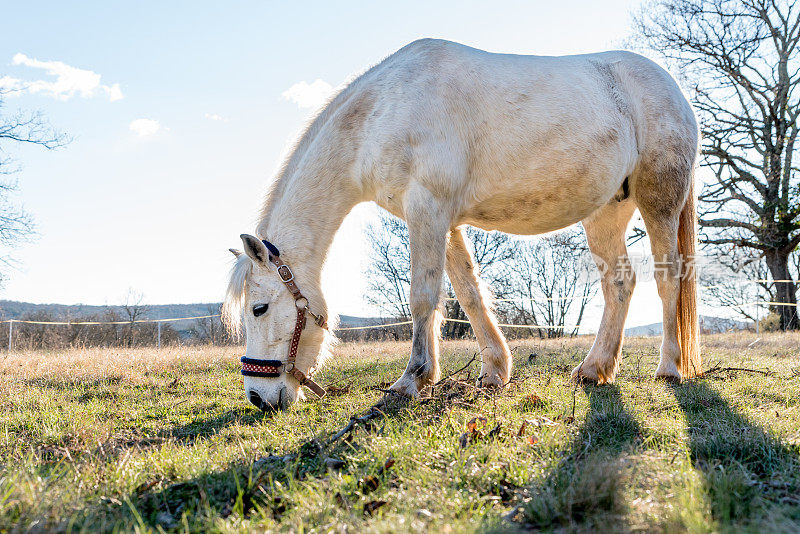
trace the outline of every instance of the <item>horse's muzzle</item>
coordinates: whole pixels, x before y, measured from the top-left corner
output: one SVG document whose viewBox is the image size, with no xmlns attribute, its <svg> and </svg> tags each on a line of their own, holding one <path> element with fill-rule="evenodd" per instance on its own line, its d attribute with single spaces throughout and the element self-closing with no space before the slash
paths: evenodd
<svg viewBox="0 0 800 534">
<path fill-rule="evenodd" d="M 278 401 L 276 404 L 272 404 L 263 400 L 255 390 L 250 390 L 248 398 L 251 403 L 262 411 L 267 412 L 278 410 L 284 410 L 288 404 L 288 395 L 286 395 L 286 389 L 284 386 L 279 392 Z"/>
</svg>

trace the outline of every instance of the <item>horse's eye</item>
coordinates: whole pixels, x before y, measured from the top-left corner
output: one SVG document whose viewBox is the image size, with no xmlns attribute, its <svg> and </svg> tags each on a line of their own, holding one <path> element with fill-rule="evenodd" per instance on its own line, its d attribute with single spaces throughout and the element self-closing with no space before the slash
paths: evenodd
<svg viewBox="0 0 800 534">
<path fill-rule="evenodd" d="M 266 313 L 268 309 L 268 304 L 258 304 L 253 307 L 253 313 L 255 317 L 258 317 Z"/>
</svg>

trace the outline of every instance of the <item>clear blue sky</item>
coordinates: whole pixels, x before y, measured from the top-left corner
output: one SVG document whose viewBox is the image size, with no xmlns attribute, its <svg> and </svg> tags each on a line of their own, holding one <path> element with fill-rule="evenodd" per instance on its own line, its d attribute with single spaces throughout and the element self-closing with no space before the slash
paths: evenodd
<svg viewBox="0 0 800 534">
<path fill-rule="evenodd" d="M 420 36 L 445 38 L 492 51 L 557 55 L 617 48 L 628 33 L 634 0 L 607 1 L 449 2 L 161 2 L 112 3 L 22 2 L 6 3 L 0 23 L 0 78 L 5 84 L 28 83 L 31 90 L 6 102 L 9 112 L 17 107 L 42 110 L 53 124 L 75 138 L 69 146 L 55 152 L 25 147 L 14 152 L 23 165 L 19 198 L 36 219 L 39 236 L 13 253 L 21 267 L 11 271 L 0 298 L 37 302 L 108 304 L 119 302 L 130 287 L 143 293 L 149 303 L 182 303 L 221 300 L 231 257 L 226 248 L 239 245 L 238 234 L 252 231 L 263 194 L 290 143 L 306 123 L 314 105 L 330 86 L 336 86 Z M 363 301 L 363 268 L 367 260 L 362 227 L 374 217 L 374 207 L 358 207 L 337 237 L 325 276 L 331 304 L 342 313 L 362 314 L 371 312 Z M 631 325 L 660 321 L 660 310 L 652 287 L 638 288 Z"/>
</svg>

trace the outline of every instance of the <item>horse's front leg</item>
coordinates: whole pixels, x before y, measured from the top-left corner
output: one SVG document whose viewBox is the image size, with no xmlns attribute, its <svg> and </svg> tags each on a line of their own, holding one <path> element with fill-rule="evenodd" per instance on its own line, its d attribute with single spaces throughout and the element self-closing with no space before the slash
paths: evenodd
<svg viewBox="0 0 800 534">
<path fill-rule="evenodd" d="M 497 322 L 489 304 L 490 294 L 484 283 L 480 280 L 478 268 L 466 243 L 463 226 L 451 230 L 446 257 L 446 269 L 459 303 L 468 316 L 480 346 L 481 364 L 480 376 L 478 380 L 479 385 L 490 387 L 502 387 L 509 382 L 512 362 L 511 354 L 505 339 L 498 327 Z"/>
<path fill-rule="evenodd" d="M 414 185 L 407 195 L 405 209 L 410 241 L 411 268 L 410 306 L 413 322 L 412 348 L 409 362 L 403 375 L 390 388 L 404 395 L 415 396 L 425 387 L 439 379 L 438 346 L 440 321 L 441 317 L 437 310 L 440 297 L 448 232 L 450 225 L 449 211 L 423 186 Z"/>
</svg>

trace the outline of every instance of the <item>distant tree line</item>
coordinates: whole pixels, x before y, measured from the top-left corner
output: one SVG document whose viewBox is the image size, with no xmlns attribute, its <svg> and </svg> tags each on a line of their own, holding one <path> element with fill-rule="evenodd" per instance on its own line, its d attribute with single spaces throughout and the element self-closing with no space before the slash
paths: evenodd
<svg viewBox="0 0 800 534">
<path fill-rule="evenodd" d="M 156 347 L 159 343 L 159 324 L 154 322 L 137 322 L 152 318 L 148 307 L 139 303 L 126 303 L 119 309 L 108 309 L 99 313 L 70 317 L 43 310 L 28 313 L 16 318 L 12 328 L 12 346 L 14 350 L 43 350 L 98 347 L 112 348 Z M 213 345 L 228 345 L 237 343 L 223 326 L 219 317 L 211 317 L 182 323 L 183 328 L 176 328 L 176 323 L 161 322 L 160 341 L 161 346 L 208 344 Z M 9 344 L 9 324 L 0 325 L 0 348 L 7 348 Z M 73 322 L 77 323 L 96 322 L 106 324 L 33 324 L 16 321 L 59 322 Z M 219 305 L 209 305 L 208 315 L 219 314 Z"/>
</svg>

